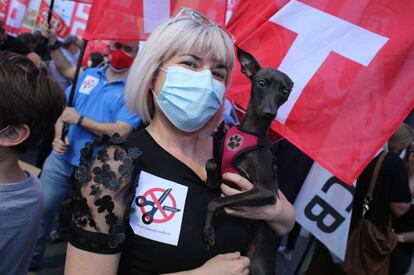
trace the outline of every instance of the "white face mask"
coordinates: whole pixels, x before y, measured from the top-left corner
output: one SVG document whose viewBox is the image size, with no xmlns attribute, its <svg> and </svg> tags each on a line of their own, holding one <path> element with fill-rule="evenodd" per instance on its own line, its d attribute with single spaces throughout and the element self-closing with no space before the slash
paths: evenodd
<svg viewBox="0 0 414 275">
<path fill-rule="evenodd" d="M 174 126 L 183 131 L 188 132 L 193 132 L 198 130 L 204 126 L 217 112 L 223 102 L 225 91 L 225 87 L 223 83 L 213 78 L 211 71 L 207 70 L 199 72 L 194 71 L 181 67 L 169 67 L 168 70 L 161 68 L 161 70 L 166 71 L 167 75 L 159 96 L 155 99 L 164 114 Z"/>
</svg>

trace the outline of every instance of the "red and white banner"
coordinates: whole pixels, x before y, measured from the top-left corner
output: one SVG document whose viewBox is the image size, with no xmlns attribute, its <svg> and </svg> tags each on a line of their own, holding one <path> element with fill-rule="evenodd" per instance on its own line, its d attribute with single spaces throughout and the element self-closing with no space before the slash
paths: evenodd
<svg viewBox="0 0 414 275">
<path fill-rule="evenodd" d="M 61 38 L 63 38 L 70 34 L 70 29 L 63 19 L 57 11 L 53 10 L 51 21 L 51 29 L 55 31 L 57 36 Z M 47 22 L 50 6 L 46 1 L 42 1 L 41 4 L 38 15 L 36 23 L 36 25 L 41 25 L 47 23 Z"/>
<path fill-rule="evenodd" d="M 99 39 L 102 40 L 113 40 L 136 41 L 146 39 L 149 33 L 162 21 L 176 14 L 181 7 L 186 7 L 193 8 L 203 13 L 213 20 L 223 25 L 225 22 L 227 7 L 227 0 L 212 0 L 208 1 L 196 0 L 138 0 L 134 1 L 126 0 L 100 0 L 95 2 L 94 0 L 87 27 L 84 34 L 84 39 L 89 40 Z"/>
<path fill-rule="evenodd" d="M 414 32 L 412 13 L 414 2 L 409 1 L 375 0 L 360 1 L 340 0 L 335 1 L 323 0 L 264 0 L 262 1 L 241 1 L 237 3 L 228 27 L 235 37 L 238 46 L 254 55 L 264 67 L 277 68 L 289 75 L 295 84 L 289 99 L 280 109 L 272 128 L 281 134 L 337 177 L 350 185 L 414 107 Z M 246 109 L 250 92 L 250 82 L 236 67 L 228 97 Z"/>
<path fill-rule="evenodd" d="M 87 22 L 90 9 L 91 6 L 87 4 L 76 3 L 69 1 L 59 0 L 55 1 L 53 13 L 51 23 L 52 28 L 56 33 L 59 38 L 64 39 L 68 34 L 73 34 L 77 35 L 81 37 L 86 27 Z M 42 0 L 39 10 L 36 25 L 39 25 L 47 21 L 48 14 L 49 8 L 49 1 Z"/>
<path fill-rule="evenodd" d="M 79 37 L 82 37 L 85 30 L 91 8 L 91 4 L 76 3 L 74 7 L 74 9 L 69 25 L 70 31 L 71 29 L 70 33 Z"/>
<path fill-rule="evenodd" d="M 4 20 L 7 6 L 7 1 L 5 0 L 0 0 L 0 21 L 4 22 L 2 21 Z"/>
<path fill-rule="evenodd" d="M 4 24 L 7 32 L 16 35 L 25 32 L 29 32 L 43 24 L 47 21 L 51 0 L 8 0 L 7 13 Z M 61 0 L 55 0 L 51 23 L 52 28 L 61 40 L 71 33 L 81 37 L 86 26 L 91 5 L 87 4 Z M 2 4 L 0 0 L 0 9 Z"/>
<path fill-rule="evenodd" d="M 69 0 L 71 1 L 81 3 L 90 4 L 91 5 L 93 1 L 94 0 Z"/>
<path fill-rule="evenodd" d="M 8 0 L 5 16 L 3 26 L 6 31 L 7 32 L 13 35 L 17 35 L 19 32 L 20 28 L 22 25 L 24 18 L 26 14 L 27 7 L 29 3 L 29 0 Z"/>
</svg>

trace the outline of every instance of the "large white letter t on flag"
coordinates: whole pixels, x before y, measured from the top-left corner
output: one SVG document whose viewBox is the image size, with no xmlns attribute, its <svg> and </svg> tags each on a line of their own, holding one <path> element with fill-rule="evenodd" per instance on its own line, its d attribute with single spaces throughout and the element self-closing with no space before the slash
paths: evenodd
<svg viewBox="0 0 414 275">
<path fill-rule="evenodd" d="M 387 42 L 388 38 L 372 32 L 334 16 L 319 10 L 295 0 L 292 0 L 273 16 L 270 21 L 280 25 L 298 34 L 298 35 L 282 62 L 278 69 L 287 74 L 293 80 L 295 84 L 288 101 L 278 110 L 277 120 L 284 123 L 304 88 L 314 75 L 331 52 L 334 52 L 358 63 L 362 65 L 367 66 L 381 48 Z"/>
</svg>

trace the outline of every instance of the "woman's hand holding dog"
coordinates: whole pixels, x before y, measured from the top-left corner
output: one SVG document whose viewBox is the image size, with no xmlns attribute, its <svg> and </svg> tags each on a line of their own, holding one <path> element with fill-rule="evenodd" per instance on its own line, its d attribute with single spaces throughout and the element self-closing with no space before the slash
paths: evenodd
<svg viewBox="0 0 414 275">
<path fill-rule="evenodd" d="M 230 275 L 234 275 L 249 274 L 249 269 L 250 261 L 248 257 L 241 256 L 239 252 L 232 252 L 234 253 L 220 254 L 212 258 L 199 268 L 192 273 L 199 275 L 210 275 L 217 274 Z"/>
<path fill-rule="evenodd" d="M 240 252 L 234 252 L 232 253 L 220 254 L 210 259 L 206 262 L 200 267 L 192 270 L 175 273 L 169 273 L 163 275 L 214 275 L 218 274 L 223 275 L 245 275 L 249 274 L 250 261 L 248 257 L 241 256 Z"/>
<path fill-rule="evenodd" d="M 276 203 L 257 207 L 241 207 L 225 208 L 226 214 L 249 219 L 262 220 L 266 221 L 276 234 L 281 235 L 285 234 L 291 230 L 295 221 L 295 210 L 294 208 L 281 191 L 278 191 L 278 199 Z M 223 179 L 237 185 L 241 190 L 234 189 L 225 184 L 221 184 L 221 190 L 224 196 L 229 196 L 248 191 L 253 188 L 253 184 L 243 177 L 237 174 L 231 173 L 223 173 Z"/>
</svg>

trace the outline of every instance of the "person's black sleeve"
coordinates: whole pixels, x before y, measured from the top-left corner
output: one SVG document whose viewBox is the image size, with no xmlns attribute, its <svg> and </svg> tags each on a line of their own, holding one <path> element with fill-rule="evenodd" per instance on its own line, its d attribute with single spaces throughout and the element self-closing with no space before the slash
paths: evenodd
<svg viewBox="0 0 414 275">
<path fill-rule="evenodd" d="M 76 182 L 76 189 L 68 208 L 69 213 L 68 217 L 70 226 L 69 242 L 74 246 L 82 250 L 102 254 L 115 254 L 121 251 L 123 242 L 125 241 L 127 224 L 130 211 L 131 201 L 134 193 L 132 180 L 133 164 L 134 155 L 131 148 L 126 150 L 119 146 L 112 146 L 112 145 L 100 151 L 90 167 L 85 164 L 81 165 L 75 173 Z"/>
</svg>

